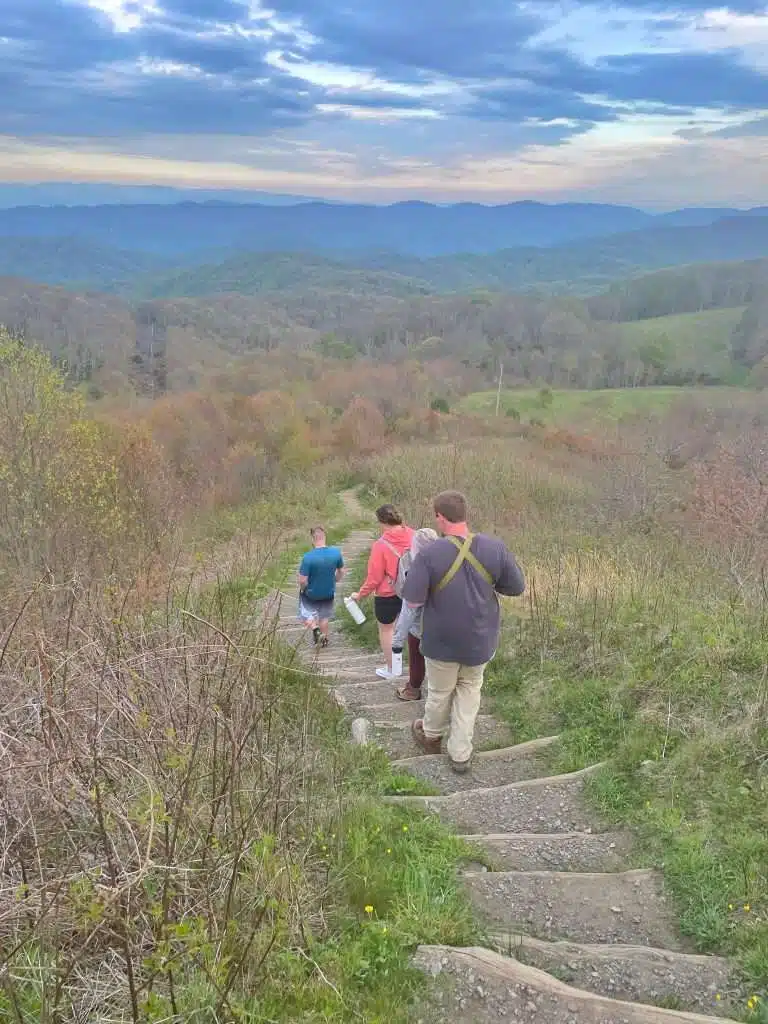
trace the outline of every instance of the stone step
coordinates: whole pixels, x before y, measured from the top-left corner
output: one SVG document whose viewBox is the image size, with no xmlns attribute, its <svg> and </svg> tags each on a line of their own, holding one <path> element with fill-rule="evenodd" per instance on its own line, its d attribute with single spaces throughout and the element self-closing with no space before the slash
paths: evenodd
<svg viewBox="0 0 768 1024">
<path fill-rule="evenodd" d="M 386 727 L 373 727 L 373 741 L 383 748 L 391 759 L 408 758 L 423 754 L 412 738 L 410 725 L 403 724 Z M 492 716 L 477 715 L 474 742 L 479 749 L 509 745 L 510 737 L 509 729 Z"/>
<path fill-rule="evenodd" d="M 369 704 L 357 709 L 359 714 L 363 714 L 378 726 L 388 726 L 405 723 L 411 723 L 415 720 L 423 717 L 425 705 L 423 701 L 418 702 L 414 701 L 405 702 L 394 699 L 390 703 L 374 705 Z M 480 709 L 482 713 L 487 710 L 487 705 L 481 701 Z M 400 685 L 404 684 L 405 679 L 400 680 Z"/>
<path fill-rule="evenodd" d="M 536 778 L 548 775 L 545 755 L 557 741 L 558 736 L 551 736 L 504 748 L 475 754 L 469 772 L 465 775 L 458 775 L 452 771 L 444 755 L 432 755 L 396 761 L 394 767 L 414 775 L 432 785 L 447 795 L 469 789 L 492 787 Z"/>
<path fill-rule="evenodd" d="M 627 869 L 632 848 L 632 838 L 628 833 L 610 832 L 598 833 L 567 832 L 558 834 L 525 833 L 471 834 L 463 838 L 481 847 L 485 856 L 496 871 L 534 871 L 615 872 Z"/>
<path fill-rule="evenodd" d="M 407 674 L 398 679 L 390 681 L 380 679 L 374 675 L 373 680 L 356 683 L 343 683 L 335 687 L 335 694 L 341 707 L 349 708 L 353 712 L 357 712 L 367 707 L 375 707 L 392 703 L 404 704 L 395 697 L 396 689 L 407 684 Z M 423 702 L 412 702 L 418 707 L 423 709 Z"/>
<path fill-rule="evenodd" d="M 542 939 L 562 939 L 576 942 L 642 945 L 681 951 L 681 942 L 674 925 L 674 915 L 663 891 L 660 876 L 654 871 L 642 869 L 617 873 L 534 872 L 465 872 L 464 880 L 473 904 L 493 931 L 525 932 Z"/>
<path fill-rule="evenodd" d="M 327 677 L 328 684 L 336 688 L 339 684 L 348 681 L 370 683 L 378 678 L 374 672 L 381 662 L 381 658 L 360 659 L 350 663 L 334 661 L 326 652 L 319 652 L 313 660 L 313 667 Z"/>
<path fill-rule="evenodd" d="M 560 776 L 544 777 L 495 787 L 469 789 L 446 796 L 408 796 L 386 797 L 388 801 L 419 808 L 435 813 L 462 832 L 483 833 L 516 832 L 537 833 L 588 832 L 601 829 L 595 825 L 596 814 L 586 803 L 583 797 L 584 780 L 601 766 L 597 765 L 580 771 Z"/>
<path fill-rule="evenodd" d="M 376 659 L 383 664 L 383 655 L 378 651 L 359 647 L 348 640 L 344 635 L 337 632 L 331 631 L 329 637 L 330 643 L 327 648 L 318 648 L 316 652 L 318 658 L 333 662 L 338 669 L 343 669 L 348 662 L 352 665 L 364 659 Z"/>
<path fill-rule="evenodd" d="M 443 1024 L 448 1019 L 454 1024 L 497 1024 L 501 1021 L 514 1021 L 520 1024 L 717 1024 L 722 1024 L 722 1018 L 611 999 L 569 985 L 540 970 L 494 951 L 477 947 L 462 949 L 443 946 L 420 946 L 414 957 L 415 965 L 434 980 L 412 1018 L 427 1024 Z"/>
<path fill-rule="evenodd" d="M 659 1005 L 663 1001 L 677 1004 L 678 1008 L 723 1016 L 735 1009 L 732 996 L 738 989 L 728 962 L 720 957 L 688 954 L 639 946 L 611 945 L 588 945 L 565 942 L 547 942 L 524 935 L 500 935 L 492 937 L 492 944 L 497 951 L 555 976 L 563 982 L 594 993 L 615 999 Z"/>
</svg>

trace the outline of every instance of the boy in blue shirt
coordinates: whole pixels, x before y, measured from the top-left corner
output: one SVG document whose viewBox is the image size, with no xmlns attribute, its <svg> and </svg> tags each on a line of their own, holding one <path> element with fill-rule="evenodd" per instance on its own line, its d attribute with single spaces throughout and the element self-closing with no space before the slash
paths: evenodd
<svg viewBox="0 0 768 1024">
<path fill-rule="evenodd" d="M 341 551 L 338 547 L 327 547 L 325 529 L 320 525 L 309 530 L 314 548 L 303 555 L 298 574 L 299 592 L 299 617 L 307 627 L 312 629 L 315 644 L 324 647 L 328 646 L 328 626 L 333 614 L 336 585 L 342 578 L 344 571 L 344 563 Z"/>
</svg>

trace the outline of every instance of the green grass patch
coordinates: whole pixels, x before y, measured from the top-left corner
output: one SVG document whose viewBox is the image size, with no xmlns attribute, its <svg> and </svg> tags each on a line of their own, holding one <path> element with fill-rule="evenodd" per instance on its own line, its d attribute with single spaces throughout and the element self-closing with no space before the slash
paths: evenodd
<svg viewBox="0 0 768 1024">
<path fill-rule="evenodd" d="M 600 812 L 610 821 L 630 826 L 638 834 L 638 863 L 659 865 L 679 909 L 681 930 L 699 950 L 736 956 L 749 985 L 758 993 L 768 993 L 768 733 L 768 694 L 764 684 L 768 650 L 762 625 L 745 614 L 735 620 L 725 607 L 707 614 L 687 612 L 671 632 L 649 606 L 636 604 L 613 609 L 597 650 L 595 636 L 579 627 L 577 609 L 561 613 L 544 639 L 531 623 L 517 624 L 507 638 L 507 654 L 493 662 L 488 674 L 488 691 L 495 699 L 495 712 L 510 723 L 519 741 L 555 731 L 562 737 L 553 754 L 556 771 L 571 771 L 606 760 L 609 764 L 587 784 Z"/>
<path fill-rule="evenodd" d="M 665 414 L 677 401 L 692 396 L 705 398 L 707 402 L 729 404 L 747 392 L 740 388 L 726 386 L 702 387 L 661 386 L 656 387 L 614 388 L 587 390 L 519 388 L 502 391 L 500 410 L 502 415 L 519 417 L 523 423 L 537 422 L 546 426 L 561 427 L 577 427 L 584 429 L 613 426 L 625 418 L 633 418 Z M 459 405 L 463 412 L 492 416 L 496 403 L 496 391 L 483 391 L 466 396 Z M 640 323 L 622 326 L 637 328 Z"/>
<path fill-rule="evenodd" d="M 651 318 L 616 325 L 622 339 L 635 350 L 659 356 L 668 368 L 675 370 L 695 369 L 697 373 L 724 380 L 730 380 L 729 375 L 735 372 L 730 356 L 731 333 L 742 318 L 744 307 L 716 309 Z"/>
</svg>

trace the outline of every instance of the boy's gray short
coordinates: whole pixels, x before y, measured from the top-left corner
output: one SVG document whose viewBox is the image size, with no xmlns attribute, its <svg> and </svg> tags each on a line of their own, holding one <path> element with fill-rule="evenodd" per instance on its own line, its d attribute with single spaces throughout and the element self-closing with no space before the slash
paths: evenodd
<svg viewBox="0 0 768 1024">
<path fill-rule="evenodd" d="M 311 621 L 315 620 L 324 621 L 332 619 L 334 611 L 334 598 L 318 601 L 308 598 L 305 594 L 301 594 L 299 598 L 299 607 L 298 612 L 299 618 L 305 621 Z"/>
</svg>

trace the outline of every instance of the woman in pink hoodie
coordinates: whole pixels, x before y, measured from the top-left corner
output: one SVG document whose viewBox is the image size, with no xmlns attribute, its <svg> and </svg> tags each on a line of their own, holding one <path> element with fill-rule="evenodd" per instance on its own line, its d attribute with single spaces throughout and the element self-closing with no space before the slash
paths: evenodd
<svg viewBox="0 0 768 1024">
<path fill-rule="evenodd" d="M 376 670 L 376 674 L 382 678 L 392 678 L 392 639 L 395 623 L 401 610 L 402 600 L 396 595 L 395 587 L 400 557 L 409 550 L 414 533 L 413 529 L 403 523 L 403 518 L 393 505 L 387 503 L 376 510 L 376 516 L 382 531 L 380 538 L 374 542 L 369 557 L 366 579 L 358 592 L 351 595 L 355 601 L 374 593 L 374 610 L 378 626 L 380 645 L 386 660 L 386 665 Z"/>
</svg>

